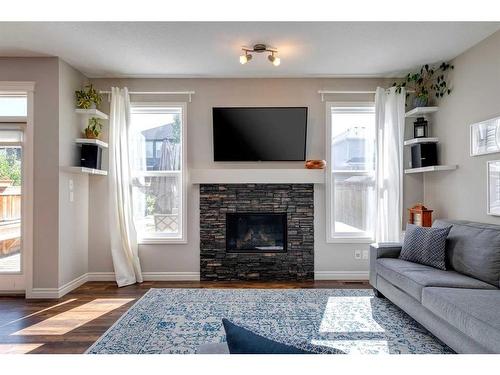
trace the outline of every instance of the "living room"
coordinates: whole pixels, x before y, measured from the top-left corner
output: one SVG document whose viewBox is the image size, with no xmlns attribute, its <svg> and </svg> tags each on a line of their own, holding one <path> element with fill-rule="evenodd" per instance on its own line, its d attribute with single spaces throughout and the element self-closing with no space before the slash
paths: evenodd
<svg viewBox="0 0 500 375">
<path fill-rule="evenodd" d="M 231 357 L 248 360 L 237 354 L 270 354 L 265 358 L 283 364 L 277 354 L 325 354 L 325 358 L 351 358 L 352 365 L 359 354 L 405 354 L 420 367 L 422 354 L 435 354 L 449 365 L 449 354 L 500 354 L 500 149 L 497 132 L 500 127 L 500 23 L 493 6 L 488 20 L 477 16 L 408 21 L 401 14 L 358 20 L 322 19 L 259 20 L 253 13 L 245 23 L 228 8 L 228 17 L 168 20 L 126 17 L 87 18 L 76 21 L 69 12 L 58 19 L 23 19 L 13 14 L 0 22 L 0 241 L 0 354 L 10 363 L 9 354 L 88 354 L 71 358 L 109 358 L 108 366 L 118 366 L 114 354 L 185 354 L 199 364 Z M 174 365 L 191 366 L 175 356 L 160 356 Z"/>
</svg>

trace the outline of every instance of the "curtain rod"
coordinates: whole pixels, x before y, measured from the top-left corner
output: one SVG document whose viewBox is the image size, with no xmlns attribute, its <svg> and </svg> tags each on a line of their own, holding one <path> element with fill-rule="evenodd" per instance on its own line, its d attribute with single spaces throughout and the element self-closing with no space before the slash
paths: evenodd
<svg viewBox="0 0 500 375">
<path fill-rule="evenodd" d="M 131 95 L 188 95 L 189 97 L 189 102 L 193 101 L 191 96 L 195 94 L 195 91 L 160 91 L 156 92 L 148 91 L 129 91 L 130 96 Z M 107 94 L 108 96 L 108 100 L 110 100 L 111 91 L 105 90 L 101 90 L 100 93 L 103 94 Z"/>
<path fill-rule="evenodd" d="M 376 92 L 375 90 L 363 91 L 356 91 L 342 90 L 338 91 L 330 90 L 319 90 L 317 93 L 321 95 L 321 99 L 323 103 L 324 101 L 324 95 L 327 94 L 375 94 Z M 407 90 L 407 93 L 413 93 L 416 91 L 411 90 Z"/>
</svg>

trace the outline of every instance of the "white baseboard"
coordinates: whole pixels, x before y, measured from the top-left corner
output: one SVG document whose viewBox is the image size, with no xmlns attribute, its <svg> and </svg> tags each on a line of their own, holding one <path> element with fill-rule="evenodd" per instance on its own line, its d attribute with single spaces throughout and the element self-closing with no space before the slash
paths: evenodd
<svg viewBox="0 0 500 375">
<path fill-rule="evenodd" d="M 114 272 L 89 272 L 88 274 L 87 272 L 88 278 L 87 282 L 88 281 L 115 281 L 115 276 Z"/>
<path fill-rule="evenodd" d="M 314 279 L 317 280 L 369 280 L 369 271 L 314 271 Z"/>
<path fill-rule="evenodd" d="M 67 283 L 58 288 L 33 288 L 29 298 L 38 299 L 57 299 L 62 297 L 68 293 L 82 285 L 88 281 L 88 274 L 84 274 Z"/>
<path fill-rule="evenodd" d="M 200 281 L 200 272 L 143 272 L 143 277 L 144 281 Z M 114 281 L 115 277 L 114 272 L 88 272 L 88 281 Z"/>
</svg>

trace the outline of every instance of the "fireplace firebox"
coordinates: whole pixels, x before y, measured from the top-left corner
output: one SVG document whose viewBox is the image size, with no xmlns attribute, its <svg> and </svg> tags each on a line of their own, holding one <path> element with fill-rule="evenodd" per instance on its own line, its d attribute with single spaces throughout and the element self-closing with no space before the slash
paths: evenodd
<svg viewBox="0 0 500 375">
<path fill-rule="evenodd" d="M 262 253 L 275 252 L 287 252 L 287 213 L 226 213 L 226 251 L 231 252 L 258 252 Z"/>
</svg>

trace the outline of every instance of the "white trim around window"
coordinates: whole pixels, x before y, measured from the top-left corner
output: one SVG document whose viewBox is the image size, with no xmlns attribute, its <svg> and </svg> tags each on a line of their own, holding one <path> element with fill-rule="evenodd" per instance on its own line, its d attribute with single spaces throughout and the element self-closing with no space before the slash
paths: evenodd
<svg viewBox="0 0 500 375">
<path fill-rule="evenodd" d="M 374 171 L 353 170 L 345 171 L 332 171 L 332 108 L 336 107 L 343 108 L 350 108 L 348 107 L 358 108 L 369 107 L 374 108 L 375 104 L 372 102 L 327 102 L 325 111 L 326 113 L 326 131 L 325 144 L 327 165 L 325 191 L 326 209 L 326 243 L 363 243 L 365 244 L 372 243 L 374 239 L 373 235 L 368 235 L 362 232 L 358 234 L 356 233 L 341 233 L 333 231 L 333 225 L 334 220 L 333 213 L 334 196 L 333 189 L 333 174 L 340 175 L 344 174 L 361 176 L 368 175 L 375 173 Z"/>
<path fill-rule="evenodd" d="M 181 166 L 179 171 L 141 171 L 136 173 L 136 176 L 148 176 L 152 177 L 171 176 L 181 176 L 180 203 L 179 211 L 180 217 L 180 234 L 174 236 L 166 234 L 160 233 L 156 235 L 149 232 L 147 236 L 138 232 L 138 244 L 187 244 L 187 156 L 187 103 L 183 102 L 131 102 L 131 108 L 143 107 L 154 110 L 155 107 L 161 110 L 161 108 L 181 108 Z"/>
</svg>

